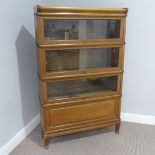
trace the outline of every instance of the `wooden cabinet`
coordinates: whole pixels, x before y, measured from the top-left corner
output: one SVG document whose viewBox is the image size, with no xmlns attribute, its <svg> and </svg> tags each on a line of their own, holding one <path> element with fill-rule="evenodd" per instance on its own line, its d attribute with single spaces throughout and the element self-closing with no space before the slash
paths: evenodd
<svg viewBox="0 0 155 155">
<path fill-rule="evenodd" d="M 127 13 L 127 9 L 100 9 L 78 8 L 58 7 L 36 6 L 35 11 L 36 39 L 36 43 L 38 50 L 38 64 L 39 76 L 40 92 L 41 112 L 42 132 L 44 145 L 47 149 L 48 145 L 48 139 L 52 137 L 85 131 L 110 126 L 115 125 L 115 132 L 119 134 L 120 120 L 120 116 L 121 96 L 124 52 L 125 38 L 125 22 Z"/>
</svg>

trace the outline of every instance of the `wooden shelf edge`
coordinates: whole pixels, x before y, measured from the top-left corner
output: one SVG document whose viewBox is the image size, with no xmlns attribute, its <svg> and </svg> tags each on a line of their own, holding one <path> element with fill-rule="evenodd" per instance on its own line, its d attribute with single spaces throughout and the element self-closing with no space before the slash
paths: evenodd
<svg viewBox="0 0 155 155">
<path fill-rule="evenodd" d="M 47 81 L 47 82 L 50 81 L 59 81 L 63 80 L 64 82 L 64 80 L 79 79 L 84 78 L 82 79 L 89 78 L 97 77 L 106 76 L 113 76 L 123 74 L 124 71 L 122 70 L 118 71 L 106 71 L 95 73 L 97 72 L 92 73 L 94 72 L 90 73 L 85 73 L 87 72 L 73 74 L 63 75 L 61 74 L 53 76 L 50 75 L 41 77 L 42 76 L 39 76 L 40 80 Z"/>
<path fill-rule="evenodd" d="M 116 39 L 116 40 L 111 39 L 107 39 L 103 41 L 100 41 L 96 42 L 96 40 L 85 40 L 87 41 L 81 40 L 80 42 L 75 40 L 76 41 L 63 41 L 63 44 L 62 41 L 53 41 L 53 44 L 51 40 L 49 43 L 45 44 L 37 44 L 36 42 L 37 47 L 40 48 L 52 49 L 51 48 L 59 49 L 63 48 L 68 49 L 76 49 L 74 48 L 78 49 L 89 48 L 94 48 L 109 47 L 109 48 L 112 47 L 119 47 L 126 44 L 124 41 L 120 41 Z"/>
<path fill-rule="evenodd" d="M 97 102 L 105 100 L 113 99 L 117 98 L 121 98 L 122 94 L 110 94 L 108 95 L 102 96 L 102 94 L 99 98 L 98 96 L 94 96 L 90 98 L 90 96 L 78 97 L 76 97 L 76 100 L 72 98 L 71 98 L 68 100 L 63 99 L 59 100 L 52 100 L 50 104 L 50 100 L 46 102 L 48 102 L 48 104 L 42 104 L 43 109 L 44 108 L 55 107 L 59 107 L 64 105 L 65 107 L 67 103 L 68 107 L 69 105 L 73 105 L 73 104 L 77 105 L 83 103 L 81 102 L 86 102 L 82 104 L 88 104 L 88 102 L 91 103 L 89 102 L 94 102 L 98 101 Z M 77 104 L 74 103 L 79 103 Z M 100 94 L 99 92 L 98 94 Z"/>
</svg>

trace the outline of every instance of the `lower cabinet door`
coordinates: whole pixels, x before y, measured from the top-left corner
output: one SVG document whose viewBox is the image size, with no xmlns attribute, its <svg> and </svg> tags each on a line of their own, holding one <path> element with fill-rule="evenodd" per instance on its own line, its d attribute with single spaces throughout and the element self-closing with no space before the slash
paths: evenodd
<svg viewBox="0 0 155 155">
<path fill-rule="evenodd" d="M 93 102 L 87 104 L 87 103 L 82 104 L 82 103 L 79 105 L 67 106 L 67 105 L 62 107 L 56 108 L 48 107 L 44 108 L 44 117 L 45 129 L 46 131 L 54 129 L 65 128 L 80 126 L 98 123 L 104 123 L 104 121 L 112 121 L 118 119 L 119 119 L 119 108 L 120 100 L 118 97 L 117 99 L 113 99 L 98 101 L 93 103 Z"/>
</svg>

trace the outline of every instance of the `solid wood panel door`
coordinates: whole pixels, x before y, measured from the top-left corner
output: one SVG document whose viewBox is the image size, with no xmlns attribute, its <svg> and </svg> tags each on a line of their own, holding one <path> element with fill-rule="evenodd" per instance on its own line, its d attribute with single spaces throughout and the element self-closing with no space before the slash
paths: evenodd
<svg viewBox="0 0 155 155">
<path fill-rule="evenodd" d="M 70 106 L 71 105 L 67 106 L 67 104 L 62 107 L 53 108 L 49 106 L 50 107 L 45 108 L 45 130 L 48 131 L 52 130 L 52 131 L 56 129 L 56 130 L 64 128 L 64 130 L 70 128 L 82 125 L 88 126 L 93 124 L 91 123 L 95 122 L 104 123 L 105 120 L 113 121 L 114 120 L 119 120 L 119 109 L 120 99 L 118 98 L 113 98 L 115 99 L 104 100 L 100 100 L 96 102 L 90 102 L 83 104 L 83 102 L 80 103 L 82 104 L 78 104 L 74 103 L 74 105 Z M 62 118 L 63 116 L 63 120 Z"/>
</svg>

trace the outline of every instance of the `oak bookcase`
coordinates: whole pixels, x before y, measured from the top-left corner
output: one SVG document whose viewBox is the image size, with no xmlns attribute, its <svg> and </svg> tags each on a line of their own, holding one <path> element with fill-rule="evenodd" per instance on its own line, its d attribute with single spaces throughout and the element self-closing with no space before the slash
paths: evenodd
<svg viewBox="0 0 155 155">
<path fill-rule="evenodd" d="M 109 9 L 105 8 L 101 9 L 89 8 L 53 7 L 45 6 L 35 6 L 35 13 L 36 44 L 38 49 L 38 62 L 40 93 L 41 112 L 42 134 L 45 148 L 48 148 L 48 139 L 52 137 L 81 132 L 104 127 L 115 125 L 115 132 L 119 134 L 120 122 L 120 114 L 123 71 L 125 37 L 125 27 L 127 12 L 126 8 Z"/>
</svg>

